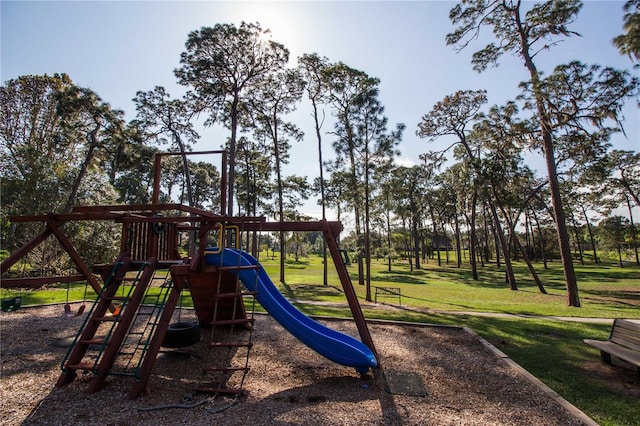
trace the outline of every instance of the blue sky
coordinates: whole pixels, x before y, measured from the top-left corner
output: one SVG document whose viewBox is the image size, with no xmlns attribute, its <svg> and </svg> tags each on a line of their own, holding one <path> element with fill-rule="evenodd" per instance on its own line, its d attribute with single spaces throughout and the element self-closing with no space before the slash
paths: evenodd
<svg viewBox="0 0 640 426">
<path fill-rule="evenodd" d="M 414 135 L 420 118 L 445 96 L 461 89 L 487 89 L 490 105 L 502 104 L 518 95 L 518 83 L 526 78 L 526 71 L 517 57 L 503 57 L 500 67 L 478 74 L 471 69 L 470 58 L 473 52 L 483 47 L 490 34 L 487 28 L 479 41 L 460 53 L 445 44 L 445 35 L 454 30 L 448 18 L 449 11 L 457 3 L 450 1 L 389 1 L 257 2 L 87 1 L 65 2 L 7 1 L 0 2 L 1 52 L 0 75 L 2 82 L 26 74 L 67 73 L 77 85 L 90 88 L 115 108 L 124 109 L 127 121 L 136 117 L 132 99 L 139 90 L 151 90 L 157 85 L 164 86 L 175 98 L 186 90 L 177 84 L 173 72 L 179 65 L 179 59 L 189 32 L 218 23 L 260 22 L 262 27 L 271 29 L 273 39 L 284 44 L 291 52 L 292 66 L 299 54 L 316 52 L 334 62 L 340 61 L 381 80 L 380 96 L 391 126 L 402 122 L 407 126 L 401 146 L 403 164 L 415 162 L 421 153 L 447 143 L 429 145 Z M 629 59 L 618 54 L 610 41 L 622 31 L 623 1 L 587 1 L 572 28 L 583 36 L 568 39 L 548 53 L 540 54 L 539 66 L 549 74 L 557 64 L 575 60 L 633 70 Z M 316 152 L 309 106 L 302 103 L 291 118 L 307 134 L 305 141 L 294 144 L 288 174 L 316 176 L 317 160 L 308 156 L 309 148 Z M 640 150 L 640 111 L 631 100 L 624 111 L 628 140 L 620 135 L 615 137 L 614 144 L 618 149 Z M 227 136 L 227 131 L 214 128 L 201 131 L 202 139 L 194 149 L 218 149 Z M 542 164 L 538 157 L 530 155 L 526 158 L 534 168 Z M 313 202 L 304 208 L 309 214 L 320 215 Z M 324 135 L 329 152 L 331 135 Z M 328 123 L 323 130 L 327 132 L 332 130 Z"/>
</svg>

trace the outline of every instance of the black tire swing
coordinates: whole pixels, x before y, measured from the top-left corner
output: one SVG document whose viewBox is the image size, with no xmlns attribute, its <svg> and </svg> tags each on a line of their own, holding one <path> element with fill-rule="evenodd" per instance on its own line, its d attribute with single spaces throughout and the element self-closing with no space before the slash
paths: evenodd
<svg viewBox="0 0 640 426">
<path fill-rule="evenodd" d="M 197 322 L 185 322 L 181 321 L 182 299 L 182 295 L 181 293 L 178 315 L 178 321 L 169 325 L 162 343 L 161 346 L 167 348 L 183 348 L 198 343 L 201 339 L 201 325 Z"/>
<path fill-rule="evenodd" d="M 180 348 L 192 345 L 198 343 L 201 339 L 201 327 L 198 323 L 188 322 L 176 322 L 168 326 L 162 346 L 166 348 Z"/>
</svg>

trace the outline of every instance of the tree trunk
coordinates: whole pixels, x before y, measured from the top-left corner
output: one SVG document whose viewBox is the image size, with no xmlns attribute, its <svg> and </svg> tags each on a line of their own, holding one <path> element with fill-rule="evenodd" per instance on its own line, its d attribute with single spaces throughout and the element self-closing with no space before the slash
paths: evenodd
<svg viewBox="0 0 640 426">
<path fill-rule="evenodd" d="M 572 225 L 574 232 L 574 237 L 576 241 L 580 261 L 582 266 L 583 264 L 584 266 L 583 253 L 580 236 L 578 231 L 578 227 L 574 217 L 573 213 L 571 213 L 571 217 Z"/>
<path fill-rule="evenodd" d="M 636 265 L 640 266 L 640 260 L 635 226 L 633 216 L 632 207 L 630 201 L 629 196 L 625 196 L 629 212 L 630 221 L 631 229 L 632 242 L 634 247 L 636 261 Z"/>
<path fill-rule="evenodd" d="M 536 241 L 534 228 L 533 221 L 531 217 L 530 209 L 525 209 L 525 213 L 527 220 L 527 234 L 529 237 L 527 241 L 527 248 L 528 252 L 532 255 L 533 261 L 537 263 L 539 260 L 538 252 L 536 249 Z"/>
<path fill-rule="evenodd" d="M 279 147 L 277 125 L 274 124 L 272 135 L 272 140 L 274 147 L 274 159 L 276 171 L 276 178 L 277 188 L 279 221 L 284 222 L 284 205 L 283 186 L 282 171 Z M 281 252 L 280 263 L 280 282 L 285 283 L 285 266 L 287 250 L 286 249 L 285 235 L 284 231 L 280 231 L 279 235 L 280 239 L 280 248 Z M 277 123 L 277 117 L 274 117 L 272 122 Z"/>
<path fill-rule="evenodd" d="M 540 223 L 534 210 L 532 208 L 532 213 L 534 218 L 536 222 L 536 226 L 539 237 L 539 239 L 541 254 L 543 261 L 544 269 L 548 269 L 547 259 L 546 257 L 545 242 L 544 237 L 541 228 Z"/>
<path fill-rule="evenodd" d="M 597 254 L 596 244 L 591 226 L 591 225 L 583 203 L 581 207 L 583 215 L 585 219 L 588 231 L 591 246 L 593 251 L 595 265 L 596 264 L 600 263 L 599 262 Z"/>
<path fill-rule="evenodd" d="M 510 253 L 502 230 L 497 212 L 495 207 L 492 202 L 489 201 L 488 204 L 493 218 L 496 234 L 503 252 L 505 266 L 506 280 L 509 285 L 511 290 L 518 290 L 516 281 L 512 266 L 510 257 Z"/>
<path fill-rule="evenodd" d="M 520 242 L 516 234 L 515 229 L 514 221 L 509 217 L 505 209 L 500 205 L 500 209 L 507 222 L 510 232 L 510 236 L 516 248 L 521 252 L 529 270 L 531 273 L 541 293 L 546 294 L 547 293 L 538 275 L 530 261 L 529 257 L 524 248 Z M 492 184 L 491 189 L 495 199 L 498 199 L 495 188 Z"/>
<path fill-rule="evenodd" d="M 414 216 L 411 221 L 412 234 L 413 238 L 413 242 L 412 246 L 414 251 L 415 267 L 417 270 L 421 269 L 420 262 L 420 256 L 419 247 L 420 241 L 418 229 L 418 218 Z"/>
<path fill-rule="evenodd" d="M 313 97 L 311 98 L 312 104 L 316 136 L 318 143 L 318 152 L 319 170 L 320 188 L 322 215 L 322 220 L 326 220 L 326 211 L 325 188 L 323 169 L 322 142 L 321 132 L 320 130 L 321 126 L 318 119 L 318 110 L 316 101 Z M 328 287 L 328 264 L 327 247 L 326 242 L 323 238 L 323 285 Z"/>
<path fill-rule="evenodd" d="M 371 289 L 371 260 L 370 237 L 370 203 L 369 199 L 370 195 L 369 176 L 369 154 L 367 148 L 365 156 L 365 168 L 364 187 L 365 191 L 364 196 L 365 218 L 364 216 L 365 233 L 364 237 L 365 261 L 365 287 L 366 291 L 365 296 L 365 301 L 372 302 Z"/>
<path fill-rule="evenodd" d="M 491 227 L 494 239 L 494 243 L 496 254 L 496 266 L 499 267 L 501 266 L 501 254 L 500 250 L 501 246 L 501 242 L 500 238 L 498 234 L 498 229 L 496 229 L 495 220 L 493 214 L 492 215 Z M 493 213 L 493 211 L 490 207 L 490 213 L 492 213 Z"/>
<path fill-rule="evenodd" d="M 64 209 L 64 213 L 69 213 L 74 206 L 78 191 L 90 163 L 93 158 L 93 154 L 98 144 L 97 135 L 102 125 L 98 124 L 88 135 L 89 146 L 87 150 L 87 153 L 79 171 L 66 204 Z"/>
<path fill-rule="evenodd" d="M 441 219 L 441 223 L 443 234 L 443 239 L 444 243 L 445 251 L 446 264 L 448 265 L 450 262 L 449 244 L 448 243 L 446 230 L 446 226 L 445 222 Z"/>
<path fill-rule="evenodd" d="M 461 268 L 462 266 L 462 253 L 460 233 L 459 223 L 457 213 L 457 211 L 454 217 L 454 224 L 456 243 L 457 268 Z"/>
<path fill-rule="evenodd" d="M 567 292 L 567 306 L 580 307 L 580 303 L 576 276 L 573 264 L 569 239 L 557 175 L 553 144 L 550 132 L 548 128 L 548 124 L 544 124 L 543 141 L 545 149 L 545 157 L 549 179 L 549 184 L 556 225 L 557 233 Z M 545 123 L 549 123 L 545 119 Z"/>
<path fill-rule="evenodd" d="M 528 36 L 524 32 L 519 16 L 516 16 L 521 34 L 521 52 L 527 69 L 530 75 L 538 116 L 546 166 L 557 233 L 567 292 L 567 302 L 569 306 L 580 307 L 580 303 L 576 276 L 571 254 L 571 250 L 565 216 L 557 173 L 557 169 L 552 134 L 551 121 L 545 108 L 543 96 L 540 89 L 540 77 L 529 51 Z"/>
<path fill-rule="evenodd" d="M 514 242 L 521 252 L 526 263 L 528 268 L 532 275 L 540 292 L 544 294 L 548 294 L 545 288 L 533 266 L 525 249 L 522 245 L 517 237 L 514 232 Z"/>
<path fill-rule="evenodd" d="M 620 268 L 623 268 L 623 263 L 621 253 L 621 244 L 617 244 L 617 251 L 619 258 L 619 264 Z"/>
<path fill-rule="evenodd" d="M 478 272 L 478 268 L 476 252 L 476 243 L 477 239 L 476 224 L 476 206 L 478 198 L 478 189 L 477 191 L 475 182 L 474 181 L 473 188 L 473 194 L 471 200 L 471 219 L 469 225 L 471 233 L 471 241 L 469 245 L 469 258 L 471 261 L 471 274 L 474 281 L 479 281 Z"/>
<path fill-rule="evenodd" d="M 621 170 L 621 177 L 620 181 L 621 183 L 627 190 L 636 203 L 639 208 L 640 206 L 640 199 L 637 193 L 633 191 L 633 189 L 630 184 L 625 175 L 625 170 Z"/>
<path fill-rule="evenodd" d="M 440 245 L 438 240 L 437 242 L 437 223 L 435 217 L 435 213 L 431 203 L 429 203 L 429 207 L 432 223 L 433 229 L 433 233 L 432 244 L 435 248 L 437 253 L 437 259 L 439 268 L 440 267 L 442 266 L 441 260 L 440 249 Z"/>
<path fill-rule="evenodd" d="M 174 141 L 178 146 L 181 155 L 183 170 L 184 177 L 187 190 L 188 205 L 192 207 L 194 206 L 193 197 L 193 192 L 191 182 L 190 173 L 186 151 L 185 147 L 180 137 L 176 132 L 172 130 Z"/>
<path fill-rule="evenodd" d="M 228 172 L 228 187 L 227 194 L 228 198 L 227 203 L 227 215 L 233 216 L 234 212 L 234 199 L 235 177 L 236 149 L 238 118 L 239 95 L 237 90 L 235 91 L 231 109 L 231 133 L 229 153 Z M 225 212 L 221 212 L 223 215 Z"/>
</svg>

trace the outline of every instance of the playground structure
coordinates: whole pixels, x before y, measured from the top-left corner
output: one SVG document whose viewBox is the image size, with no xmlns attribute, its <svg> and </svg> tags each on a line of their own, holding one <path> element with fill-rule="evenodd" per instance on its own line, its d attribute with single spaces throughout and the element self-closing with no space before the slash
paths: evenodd
<svg viewBox="0 0 640 426">
<path fill-rule="evenodd" d="M 73 381 L 79 372 L 89 372 L 92 376 L 87 390 L 92 393 L 101 389 L 109 375 L 131 375 L 136 379 L 128 394 L 131 399 L 151 391 L 149 381 L 157 355 L 166 341 L 174 313 L 184 290 L 189 289 L 200 326 L 215 330 L 219 328 L 248 331 L 226 339 L 211 338 L 210 347 L 227 349 L 227 355 L 245 350 L 245 364 L 233 365 L 228 358 L 213 367 L 205 368 L 205 372 L 219 375 L 217 382 L 199 387 L 196 391 L 237 394 L 242 388 L 230 389 L 224 384 L 233 372 L 247 373 L 251 346 L 252 313 L 246 312 L 247 299 L 256 300 L 285 328 L 301 341 L 332 361 L 355 368 L 362 373 L 378 366 L 375 348 L 336 239 L 343 228 L 340 223 L 323 220 L 312 222 L 267 222 L 264 217 L 236 217 L 225 215 L 226 155 L 225 151 L 209 151 L 188 154 L 221 154 L 222 168 L 220 214 L 180 204 L 159 204 L 160 161 L 162 157 L 173 153 L 156 154 L 152 203 L 143 205 L 99 206 L 75 207 L 70 213 L 10 217 L 11 222 L 43 222 L 43 230 L 1 263 L 2 275 L 51 235 L 59 242 L 77 269 L 77 275 L 49 277 L 2 278 L 2 288 L 38 287 L 48 283 L 86 281 L 97 296 L 61 365 L 62 372 L 55 386 L 62 386 Z M 257 260 L 256 236 L 261 232 L 279 232 L 284 231 L 317 231 L 322 233 L 334 264 L 359 334 L 361 341 L 323 326 L 300 312 L 282 296 Z M 75 221 L 110 221 L 121 225 L 120 254 L 114 262 L 89 267 L 64 231 L 63 224 Z M 190 233 L 195 236 L 195 251 L 184 258 L 178 252 L 180 233 Z M 116 367 L 124 360 L 128 368 L 126 373 Z"/>
</svg>

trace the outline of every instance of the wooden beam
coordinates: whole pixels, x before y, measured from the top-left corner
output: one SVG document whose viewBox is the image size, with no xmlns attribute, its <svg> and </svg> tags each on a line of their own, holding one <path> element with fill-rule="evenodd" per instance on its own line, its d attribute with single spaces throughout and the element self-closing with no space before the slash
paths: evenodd
<svg viewBox="0 0 640 426">
<path fill-rule="evenodd" d="M 47 226 L 51 230 L 62 246 L 69 255 L 78 269 L 85 277 L 97 295 L 99 294 L 102 288 L 92 273 L 87 265 L 73 246 L 71 242 L 58 227 L 58 223 L 52 220 L 49 220 Z"/>
<path fill-rule="evenodd" d="M 21 259 L 39 244 L 51 235 L 52 231 L 47 227 L 31 240 L 3 261 L 0 266 L 0 274 L 3 274 L 11 268 L 15 263 Z"/>
<path fill-rule="evenodd" d="M 44 285 L 54 283 L 65 283 L 80 282 L 86 279 L 84 275 L 80 274 L 73 274 L 75 275 L 63 276 L 33 277 L 9 278 L 2 278 L 2 288 L 38 288 Z"/>
</svg>

